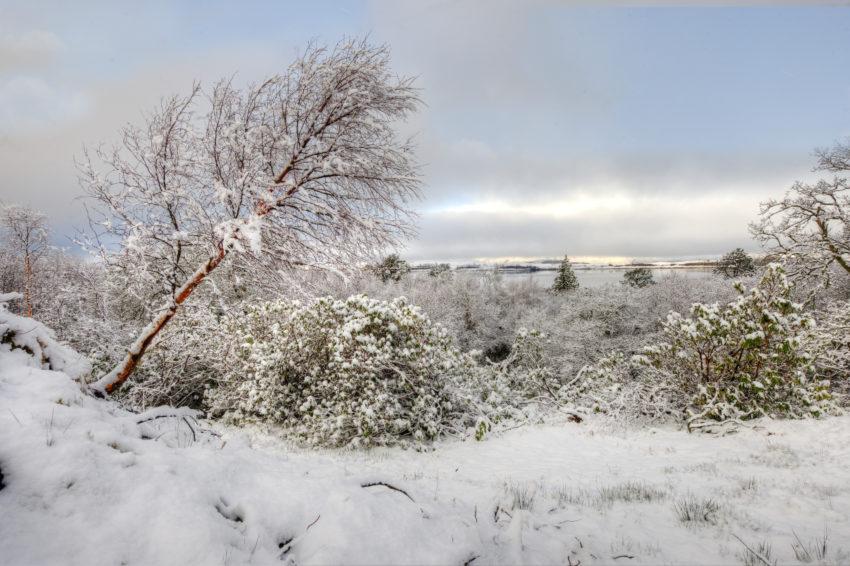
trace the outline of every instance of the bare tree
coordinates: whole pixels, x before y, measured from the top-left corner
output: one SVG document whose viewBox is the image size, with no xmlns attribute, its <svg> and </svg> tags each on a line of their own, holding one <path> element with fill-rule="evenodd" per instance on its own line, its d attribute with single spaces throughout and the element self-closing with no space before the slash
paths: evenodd
<svg viewBox="0 0 850 566">
<path fill-rule="evenodd" d="M 831 270 L 836 266 L 850 274 L 850 184 L 845 176 L 850 170 L 850 145 L 837 144 L 831 148 L 817 151 L 818 164 L 814 170 L 837 174 L 831 179 L 822 179 L 812 184 L 796 182 L 781 200 L 772 200 L 762 203 L 760 221 L 751 225 L 751 233 L 773 253 L 777 254 L 788 263 L 789 275 L 793 277 L 819 277 L 827 279 Z"/>
<path fill-rule="evenodd" d="M 35 210 L 19 205 L 7 205 L 0 208 L 0 222 L 4 239 L 21 266 L 23 273 L 23 306 L 25 316 L 32 317 L 33 312 L 33 299 L 34 271 L 37 264 L 48 250 L 49 246 L 47 222 L 45 215 Z"/>
<path fill-rule="evenodd" d="M 394 127 L 420 104 L 411 80 L 390 74 L 388 49 L 350 40 L 331 49 L 312 46 L 283 73 L 241 90 L 222 80 L 207 94 L 197 84 L 188 96 L 167 98 L 141 128 L 125 126 L 121 144 L 110 150 L 101 148 L 94 152 L 106 171 L 101 174 L 89 153 L 81 166 L 82 182 L 94 206 L 89 219 L 94 232 L 89 242 L 98 249 L 109 266 L 127 275 L 128 287 L 161 304 L 120 363 L 92 386 L 97 394 L 111 393 L 129 377 L 156 336 L 203 281 L 228 258 L 235 262 L 272 264 L 279 269 L 313 267 L 340 270 L 411 233 L 408 203 L 418 196 L 419 180 L 410 143 L 399 139 Z M 207 102 L 205 113 L 197 111 L 202 102 Z"/>
</svg>

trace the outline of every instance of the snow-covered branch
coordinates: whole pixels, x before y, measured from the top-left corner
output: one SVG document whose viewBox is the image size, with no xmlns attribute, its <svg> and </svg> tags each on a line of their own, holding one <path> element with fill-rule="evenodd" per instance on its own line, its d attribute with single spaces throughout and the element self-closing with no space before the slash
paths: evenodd
<svg viewBox="0 0 850 566">
<path fill-rule="evenodd" d="M 183 302 L 226 259 L 246 273 L 262 273 L 272 262 L 276 269 L 309 266 L 354 266 L 360 259 L 411 234 L 409 202 L 418 196 L 418 176 L 409 142 L 398 139 L 394 126 L 419 105 L 411 81 L 390 74 L 388 49 L 348 40 L 331 49 L 312 47 L 283 73 L 241 90 L 224 80 L 207 93 L 197 84 L 189 95 L 166 98 L 142 127 L 126 126 L 120 146 L 110 149 L 98 148 L 81 163 L 82 181 L 92 201 L 90 244 L 110 267 L 125 273 L 129 288 L 155 306 L 153 320 L 131 347 L 124 362 L 98 381 L 95 389 L 109 393 L 129 376 L 153 338 L 169 321 Z"/>
</svg>

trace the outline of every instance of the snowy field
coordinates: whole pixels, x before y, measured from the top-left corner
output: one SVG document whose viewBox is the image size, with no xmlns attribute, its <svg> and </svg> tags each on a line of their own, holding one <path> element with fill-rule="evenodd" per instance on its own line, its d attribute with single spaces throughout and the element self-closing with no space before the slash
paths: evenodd
<svg viewBox="0 0 850 566">
<path fill-rule="evenodd" d="M 600 422 L 566 423 L 514 430 L 483 442 L 444 442 L 425 453 L 395 449 L 352 452 L 298 450 L 260 431 L 219 430 L 220 437 L 206 432 L 189 416 L 166 417 L 164 412 L 135 415 L 87 396 L 63 373 L 34 369 L 24 353 L 0 351 L 0 462 L 5 486 L 0 493 L 0 564 L 148 565 L 153 564 L 586 564 L 847 564 L 850 554 L 850 417 L 803 421 L 761 422 L 754 429 L 721 438 L 666 429 L 632 431 L 612 430 Z"/>
</svg>

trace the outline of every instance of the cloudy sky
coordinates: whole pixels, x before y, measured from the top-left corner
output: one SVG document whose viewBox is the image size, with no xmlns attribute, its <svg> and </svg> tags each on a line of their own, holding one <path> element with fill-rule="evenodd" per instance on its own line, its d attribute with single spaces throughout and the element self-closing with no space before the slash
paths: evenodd
<svg viewBox="0 0 850 566">
<path fill-rule="evenodd" d="M 235 73 L 247 82 L 281 70 L 310 39 L 332 44 L 345 35 L 370 34 L 374 41 L 389 43 L 398 73 L 416 76 L 427 106 L 412 121 L 426 175 L 425 197 L 420 206 L 420 237 L 403 252 L 412 260 L 558 256 L 566 252 L 579 257 L 692 257 L 718 254 L 738 245 L 755 250 L 745 227 L 758 213 L 758 201 L 783 192 L 793 180 L 811 176 L 812 149 L 850 136 L 850 6 L 845 2 L 803 6 L 757 2 L 734 8 L 729 2 L 695 7 L 685 2 L 523 2 L 427 0 L 416 2 L 127 2 L 117 1 L 45 2 L 0 0 L 0 199 L 25 203 L 48 212 L 59 233 L 70 233 L 82 218 L 74 162 L 84 146 L 112 140 L 123 122 L 135 122 L 164 95 L 187 91 L 195 78 L 206 82 Z"/>
</svg>

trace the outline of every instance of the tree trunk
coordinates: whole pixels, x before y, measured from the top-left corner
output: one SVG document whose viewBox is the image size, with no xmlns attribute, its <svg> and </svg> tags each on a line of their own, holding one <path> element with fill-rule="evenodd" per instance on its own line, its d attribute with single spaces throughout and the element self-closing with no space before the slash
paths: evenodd
<svg viewBox="0 0 850 566">
<path fill-rule="evenodd" d="M 25 256 L 24 265 L 24 310 L 25 316 L 32 318 L 33 313 L 31 297 L 32 271 L 32 264 L 28 252 Z"/>
<path fill-rule="evenodd" d="M 210 273 L 219 265 L 226 255 L 224 247 L 220 245 L 217 254 L 211 257 L 201 266 L 194 273 L 176 292 L 174 298 L 150 324 L 143 330 L 141 334 L 129 349 L 124 359 L 108 373 L 102 376 L 91 387 L 95 395 L 102 397 L 115 391 L 126 381 L 136 368 L 147 349 L 158 334 L 176 314 L 179 308 Z"/>
</svg>

